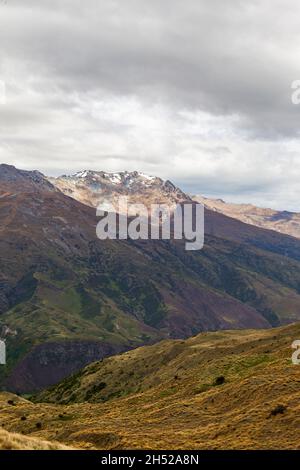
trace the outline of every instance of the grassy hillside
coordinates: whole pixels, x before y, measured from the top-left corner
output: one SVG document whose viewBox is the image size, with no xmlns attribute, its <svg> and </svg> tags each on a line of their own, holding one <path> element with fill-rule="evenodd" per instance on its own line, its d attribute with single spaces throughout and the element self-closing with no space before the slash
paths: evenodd
<svg viewBox="0 0 300 470">
<path fill-rule="evenodd" d="M 71 448 L 58 443 L 46 441 L 38 438 L 26 437 L 17 433 L 10 433 L 4 430 L 0 430 L 0 450 L 71 450 Z"/>
<path fill-rule="evenodd" d="M 197 252 L 186 252 L 182 241 L 101 241 L 96 238 L 95 228 L 98 221 L 94 210 L 57 191 L 39 174 L 18 171 L 14 167 L 0 166 L 0 218 L 2 222 L 0 229 L 0 328 L 5 324 L 18 335 L 7 338 L 8 364 L 0 368 L 0 387 L 19 393 L 27 393 L 45 388 L 98 359 L 146 344 L 151 344 L 165 338 L 185 338 L 203 331 L 249 328 L 266 328 L 300 320 L 300 241 L 274 232 L 265 231 L 207 210 L 205 248 Z"/>
<path fill-rule="evenodd" d="M 0 396 L 0 423 L 6 429 L 82 448 L 120 448 L 247 449 L 271 449 L 300 448 L 297 432 L 299 424 L 300 400 L 300 367 L 291 364 L 291 342 L 300 337 L 300 324 L 265 331 L 230 331 L 203 333 L 187 340 L 166 340 L 156 345 L 144 347 L 90 365 L 80 373 L 65 380 L 60 384 L 34 398 L 36 403 L 10 398 L 10 406 L 6 395 Z"/>
<path fill-rule="evenodd" d="M 71 450 L 71 448 L 69 447 L 54 441 L 51 442 L 37 437 L 27 436 L 21 431 L 22 433 L 9 432 L 2 428 L 0 430 L 0 450 Z M 0 395 L 0 402 L 6 402 L 6 406 L 16 406 L 19 404 L 26 404 L 31 403 L 27 401 L 27 400 L 9 393 L 2 392 Z M 24 417 L 21 417 L 21 420 L 24 420 Z"/>
</svg>

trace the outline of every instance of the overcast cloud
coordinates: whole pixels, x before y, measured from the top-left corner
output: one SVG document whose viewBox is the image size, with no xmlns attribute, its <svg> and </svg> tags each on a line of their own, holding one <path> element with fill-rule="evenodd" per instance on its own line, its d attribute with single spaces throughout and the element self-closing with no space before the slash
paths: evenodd
<svg viewBox="0 0 300 470">
<path fill-rule="evenodd" d="M 0 104 L 0 161 L 29 169 L 38 169 L 48 174 L 72 173 L 85 168 L 110 171 L 139 170 L 171 179 L 186 190 L 235 201 L 252 202 L 259 205 L 300 211 L 300 135 L 299 131 L 300 107 L 291 104 L 291 82 L 300 78 L 300 4 L 297 0 L 0 0 L 0 79 L 6 82 L 6 104 Z"/>
</svg>

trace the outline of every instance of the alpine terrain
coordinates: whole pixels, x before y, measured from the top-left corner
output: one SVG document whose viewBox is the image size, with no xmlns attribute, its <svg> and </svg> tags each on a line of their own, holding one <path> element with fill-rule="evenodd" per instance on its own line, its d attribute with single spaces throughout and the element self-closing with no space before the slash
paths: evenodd
<svg viewBox="0 0 300 470">
<path fill-rule="evenodd" d="M 0 165 L 0 216 L 2 222 L 0 232 L 0 320 L 3 327 L 17 333 L 6 336 L 8 364 L 0 369 L 2 388 L 16 392 L 30 392 L 47 387 L 95 360 L 165 338 L 185 338 L 203 331 L 229 329 L 268 328 L 297 321 L 300 317 L 300 241 L 295 238 L 245 224 L 214 211 L 206 210 L 205 221 L 205 249 L 198 251 L 185 251 L 183 241 L 165 240 L 99 240 L 96 236 L 97 217 L 95 209 L 68 196 L 39 172 L 22 171 L 8 165 Z M 150 183 L 149 198 L 171 197 L 175 201 L 186 196 L 173 185 L 158 179 L 150 180 L 136 173 L 131 177 L 132 187 L 136 187 L 135 177 L 144 186 L 154 180 L 154 189 Z M 81 191 L 85 190 L 84 175 L 80 179 Z M 96 190 L 95 198 L 102 197 Z M 108 184 L 112 193 L 113 183 Z"/>
</svg>

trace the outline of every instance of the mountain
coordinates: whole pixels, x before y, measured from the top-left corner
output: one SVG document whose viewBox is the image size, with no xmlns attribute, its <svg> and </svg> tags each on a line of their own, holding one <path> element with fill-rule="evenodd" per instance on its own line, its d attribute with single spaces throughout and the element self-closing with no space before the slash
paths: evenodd
<svg viewBox="0 0 300 470">
<path fill-rule="evenodd" d="M 6 165 L 0 165 L 0 263 L 0 323 L 17 332 L 16 336 L 7 336 L 8 365 L 0 368 L 0 384 L 6 389 L 18 392 L 29 392 L 47 387 L 95 360 L 165 338 L 185 338 L 201 331 L 227 329 L 254 328 L 265 328 L 300 320 L 300 243 L 297 239 L 245 224 L 208 209 L 205 216 L 206 235 L 204 250 L 191 252 L 185 251 L 183 241 L 163 240 L 98 240 L 95 229 L 98 221 L 94 209 L 67 196 L 39 173 L 22 171 Z"/>
<path fill-rule="evenodd" d="M 131 172 L 108 173 L 101 171 L 93 171 L 85 170 L 70 176 L 63 175 L 57 178 L 50 178 L 49 181 L 65 194 L 79 201 L 92 207 L 97 207 L 105 202 L 117 203 L 117 198 L 121 196 L 127 196 L 130 203 L 142 203 L 148 206 L 155 203 L 165 203 L 171 205 L 186 201 L 191 201 L 191 198 L 168 180 L 165 181 L 158 177 L 150 176 L 137 171 Z"/>
<path fill-rule="evenodd" d="M 278 232 L 300 238 L 300 213 L 285 211 L 278 211 L 271 209 L 257 207 L 251 204 L 240 204 L 228 203 L 220 199 L 210 199 L 200 195 L 191 196 L 193 200 L 201 203 L 209 209 L 239 220 L 247 224 L 255 225 L 255 226 L 271 230 L 274 230 Z"/>
<path fill-rule="evenodd" d="M 4 429 L 85 449 L 233 449 L 300 449 L 297 430 L 300 407 L 300 368 L 291 363 L 292 342 L 300 336 L 300 324 L 268 330 L 225 331 L 202 333 L 186 340 L 165 340 L 157 344 L 140 348 L 91 364 L 80 372 L 34 398 L 34 403 L 27 401 L 19 402 L 17 398 L 13 406 L 8 406 L 6 397 L 0 397 L 0 424 Z M 26 420 L 20 420 L 20 416 L 25 416 Z M 35 428 L 39 421 L 40 429 Z"/>
<path fill-rule="evenodd" d="M 269 226 L 261 226 L 269 231 L 259 231 L 249 225 L 259 226 L 259 224 L 245 218 L 242 225 L 232 219 L 240 220 L 237 216 L 233 216 L 233 209 L 227 212 L 226 207 L 236 205 L 229 205 L 220 200 L 210 200 L 201 196 L 191 196 L 185 193 L 168 180 L 163 180 L 159 177 L 151 176 L 136 171 L 132 172 L 109 173 L 101 171 L 85 170 L 70 176 L 63 175 L 57 178 L 47 178 L 55 187 L 66 195 L 93 208 L 100 206 L 105 207 L 106 203 L 112 202 L 118 208 L 117 201 L 120 196 L 127 196 L 129 203 L 142 203 L 149 207 L 153 203 L 167 204 L 173 208 L 176 204 L 195 201 L 203 204 L 206 208 L 205 229 L 207 234 L 248 244 L 300 260 L 299 243 L 291 238 L 285 238 L 282 244 L 283 239 L 270 231 L 279 231 L 279 222 L 276 229 L 271 221 Z M 259 213 L 266 215 L 268 211 L 273 214 L 274 221 L 277 216 L 278 222 L 281 216 L 284 220 L 283 224 L 287 223 L 287 212 L 280 213 L 269 209 L 260 209 L 246 204 L 249 210 L 254 209 Z M 294 222 L 289 224 L 287 231 L 292 231 L 291 227 L 295 225 L 298 214 L 294 214 Z M 120 210 L 124 209 L 121 204 Z"/>
<path fill-rule="evenodd" d="M 18 333 L 16 337 L 7 338 L 8 356 L 8 366 L 0 368 L 0 373 L 8 388 L 14 390 L 29 390 L 45 386 L 56 381 L 97 358 L 161 338 L 165 335 L 152 327 L 150 317 L 143 320 L 143 316 L 151 315 L 147 302 L 153 302 L 159 316 L 161 300 L 151 280 L 144 280 L 143 266 L 141 262 L 139 283 L 136 287 L 134 307 L 132 297 L 125 292 L 126 260 L 137 255 L 129 246 L 106 242 L 98 243 L 95 233 L 97 221 L 94 211 L 64 195 L 49 183 L 47 179 L 35 172 L 22 172 L 6 165 L 0 165 L 0 256 L 1 262 L 0 285 L 0 320 L 2 325 L 12 326 Z M 113 279 L 114 271 L 118 271 L 118 280 Z M 143 289 L 147 289 L 148 295 L 143 295 Z M 117 287 L 123 283 L 122 288 Z"/>
</svg>

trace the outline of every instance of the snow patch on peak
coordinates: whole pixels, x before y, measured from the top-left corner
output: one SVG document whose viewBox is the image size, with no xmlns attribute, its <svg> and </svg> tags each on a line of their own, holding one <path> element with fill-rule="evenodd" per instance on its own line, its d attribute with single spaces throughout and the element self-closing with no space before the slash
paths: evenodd
<svg viewBox="0 0 300 470">
<path fill-rule="evenodd" d="M 144 173 L 140 172 L 142 173 L 139 173 L 139 177 L 140 176 L 145 179 L 149 181 L 153 181 L 157 178 L 154 176 L 148 175 Z"/>
<path fill-rule="evenodd" d="M 136 182 L 140 184 L 149 184 L 156 181 L 158 178 L 155 176 L 150 176 L 145 173 L 136 171 L 130 172 L 126 171 L 120 172 L 107 172 L 101 171 L 81 170 L 70 176 L 64 175 L 60 178 L 80 179 L 84 179 L 90 177 L 97 180 L 102 178 L 106 180 L 112 184 L 119 184 L 123 183 L 127 186 L 130 186 Z"/>
<path fill-rule="evenodd" d="M 110 173 L 109 175 L 108 173 L 109 179 L 112 183 L 119 184 L 122 182 L 122 178 L 120 173 Z"/>
<path fill-rule="evenodd" d="M 135 172 L 128 173 L 124 173 L 125 179 L 125 184 L 128 188 L 129 187 L 133 186 L 135 183 L 141 186 L 146 185 L 144 186 L 148 186 L 150 185 L 157 180 L 157 177 L 148 175 L 142 172 L 133 171 Z"/>
<path fill-rule="evenodd" d="M 86 170 L 81 171 L 77 172 L 74 176 L 76 178 L 85 178 L 87 177 L 89 172 Z"/>
</svg>

